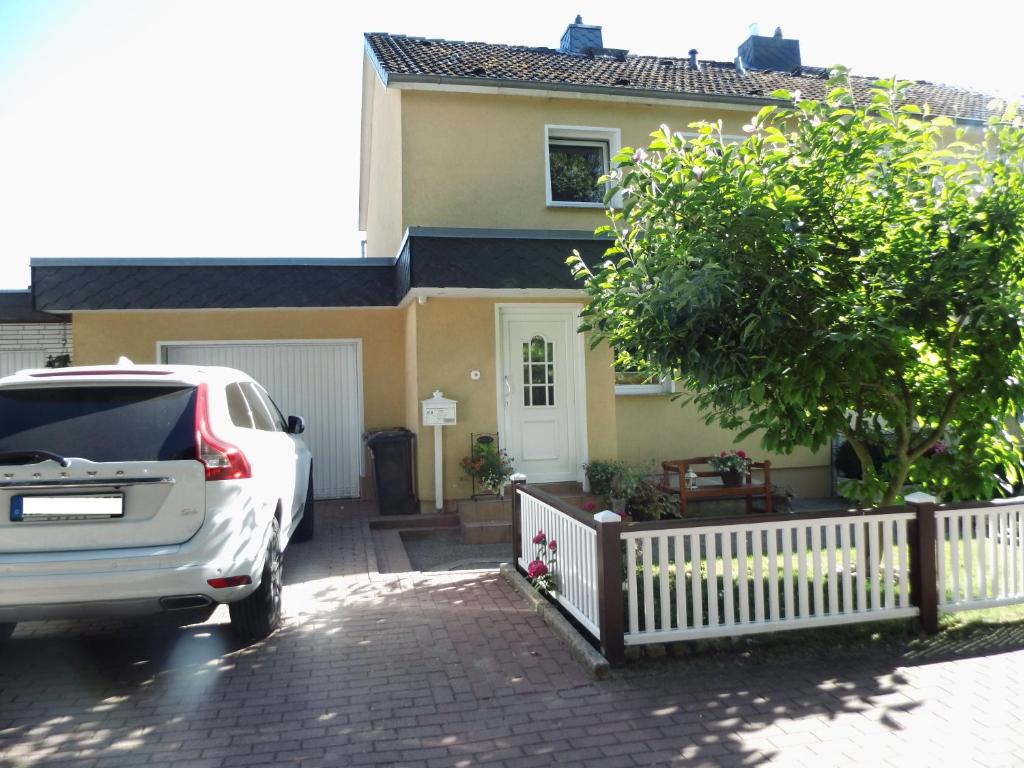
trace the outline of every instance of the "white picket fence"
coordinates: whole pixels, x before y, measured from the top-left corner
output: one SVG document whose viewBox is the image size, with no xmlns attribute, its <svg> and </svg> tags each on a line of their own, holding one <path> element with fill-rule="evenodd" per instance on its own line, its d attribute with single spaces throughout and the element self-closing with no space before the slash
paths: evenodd
<svg viewBox="0 0 1024 768">
<path fill-rule="evenodd" d="M 949 612 L 1024 603 L 1024 503 L 960 509 L 940 509 L 936 511 L 938 597 L 939 611 Z"/>
<path fill-rule="evenodd" d="M 597 576 L 596 528 L 529 494 L 519 491 L 521 504 L 520 545 L 521 556 L 518 563 L 525 572 L 537 553 L 538 546 L 531 541 L 538 532 L 543 531 L 549 541 L 557 541 L 558 554 L 555 572 L 558 589 L 550 595 L 589 631 L 598 637 L 599 610 Z"/>
<path fill-rule="evenodd" d="M 621 535 L 626 544 L 626 645 L 737 635 L 914 616 L 918 609 L 911 606 L 909 593 L 907 525 L 915 516 L 910 512 L 892 513 L 680 528 L 657 531 L 627 530 Z"/>
<path fill-rule="evenodd" d="M 520 509 L 518 565 L 525 571 L 538 550 L 531 540 L 540 531 L 558 542 L 557 591 L 551 596 L 606 648 L 616 636 L 622 639 L 611 652 L 621 657 L 622 646 L 740 635 L 918 616 L 935 631 L 937 610 L 947 612 L 1024 603 L 1024 502 L 995 503 L 961 508 L 940 507 L 916 500 L 906 508 L 800 516 L 621 525 L 611 513 L 602 513 L 597 520 L 546 495 L 522 487 L 517 490 Z M 613 571 L 598 573 L 599 547 L 604 553 L 602 562 Z M 912 602 L 911 581 L 922 591 Z M 911 567 L 925 569 L 913 580 Z M 607 617 L 601 614 L 602 601 L 609 607 Z M 934 548 L 934 564 L 925 553 Z M 619 570 L 625 568 L 621 591 Z"/>
</svg>

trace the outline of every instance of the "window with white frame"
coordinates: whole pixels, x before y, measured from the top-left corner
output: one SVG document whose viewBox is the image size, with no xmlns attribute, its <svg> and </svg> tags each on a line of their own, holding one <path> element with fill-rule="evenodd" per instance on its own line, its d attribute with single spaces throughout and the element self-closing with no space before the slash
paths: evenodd
<svg viewBox="0 0 1024 768">
<path fill-rule="evenodd" d="M 615 385 L 615 395 L 651 395 L 672 394 L 676 392 L 674 376 L 664 376 L 645 368 L 640 362 L 626 356 L 626 360 L 621 357 L 614 363 Z"/>
<path fill-rule="evenodd" d="M 610 169 L 611 160 L 621 147 L 621 138 L 619 129 L 548 125 L 545 128 L 545 160 L 546 198 L 548 206 L 583 207 L 603 207 L 607 186 L 599 181 Z"/>
</svg>

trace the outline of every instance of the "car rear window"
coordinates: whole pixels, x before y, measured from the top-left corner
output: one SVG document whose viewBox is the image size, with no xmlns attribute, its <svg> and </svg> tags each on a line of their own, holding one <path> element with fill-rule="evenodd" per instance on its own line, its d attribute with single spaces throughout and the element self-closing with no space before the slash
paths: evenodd
<svg viewBox="0 0 1024 768">
<path fill-rule="evenodd" d="M 39 388 L 19 390 L 0 390 L 0 451 L 45 450 L 67 457 L 84 458 L 95 462 L 168 461 L 195 458 L 195 403 L 196 391 L 194 387 L 91 387 Z"/>
</svg>

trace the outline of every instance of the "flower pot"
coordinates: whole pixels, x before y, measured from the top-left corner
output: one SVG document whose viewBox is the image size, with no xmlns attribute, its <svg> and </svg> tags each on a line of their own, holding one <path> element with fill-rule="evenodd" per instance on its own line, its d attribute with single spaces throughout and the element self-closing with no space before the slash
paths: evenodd
<svg viewBox="0 0 1024 768">
<path fill-rule="evenodd" d="M 626 498 L 618 498 L 612 497 L 611 499 L 612 511 L 616 512 L 616 513 L 621 515 L 625 513 L 626 508 L 627 500 Z"/>
<path fill-rule="evenodd" d="M 744 472 L 737 470 L 723 470 L 720 473 L 724 486 L 731 487 L 737 487 L 744 484 L 745 476 Z"/>
</svg>

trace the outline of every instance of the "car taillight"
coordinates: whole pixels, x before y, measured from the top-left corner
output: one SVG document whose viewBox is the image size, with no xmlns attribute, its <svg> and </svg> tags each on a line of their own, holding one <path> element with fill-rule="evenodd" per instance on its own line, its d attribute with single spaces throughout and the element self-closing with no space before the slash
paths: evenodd
<svg viewBox="0 0 1024 768">
<path fill-rule="evenodd" d="M 212 434 L 209 423 L 208 386 L 204 383 L 198 386 L 195 410 L 196 417 L 195 426 L 197 459 L 205 465 L 206 481 L 244 479 L 251 477 L 251 467 L 244 453 L 237 447 L 217 438 Z"/>
</svg>

